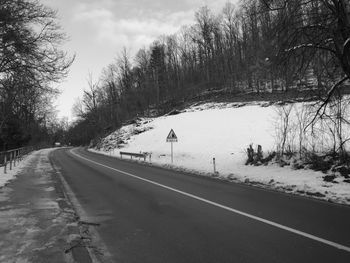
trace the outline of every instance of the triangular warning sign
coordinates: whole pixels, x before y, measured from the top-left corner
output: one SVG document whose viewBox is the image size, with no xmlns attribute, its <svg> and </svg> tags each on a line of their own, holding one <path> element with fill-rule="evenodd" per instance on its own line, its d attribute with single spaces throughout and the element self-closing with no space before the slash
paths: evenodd
<svg viewBox="0 0 350 263">
<path fill-rule="evenodd" d="M 166 139 L 168 143 L 169 142 L 177 142 L 177 137 L 174 131 L 172 130 L 174 129 L 171 129 Z"/>
</svg>

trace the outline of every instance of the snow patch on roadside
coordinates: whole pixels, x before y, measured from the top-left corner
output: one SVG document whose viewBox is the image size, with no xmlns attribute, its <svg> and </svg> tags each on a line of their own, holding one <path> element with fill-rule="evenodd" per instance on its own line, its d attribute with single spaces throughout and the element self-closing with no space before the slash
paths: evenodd
<svg viewBox="0 0 350 263">
<path fill-rule="evenodd" d="M 66 262 L 70 255 L 62 253 L 68 245 L 64 240 L 69 233 L 68 224 L 77 221 L 73 211 L 69 211 L 60 207 L 58 200 L 63 197 L 54 191 L 55 187 L 54 172 L 49 162 L 48 155 L 53 149 L 44 149 L 30 154 L 12 174 L 14 178 L 17 174 L 19 179 L 0 189 L 0 199 L 2 202 L 0 208 L 0 231 L 1 235 L 0 248 L 0 262 L 47 262 L 47 255 L 51 255 L 50 262 L 55 263 Z"/>
<path fill-rule="evenodd" d="M 28 155 L 24 156 L 23 160 L 18 163 L 17 162 L 15 167 L 12 167 L 12 170 L 9 169 L 9 165 L 7 165 L 7 170 L 5 175 L 4 171 L 4 167 L 0 167 L 0 187 L 4 186 L 5 185 L 11 180 L 13 180 L 16 176 L 18 174 L 33 161 L 34 158 L 37 151 L 33 151 L 35 152 L 32 152 Z"/>
<path fill-rule="evenodd" d="M 324 173 L 305 169 L 294 170 L 290 167 L 280 167 L 276 165 L 260 166 L 245 166 L 246 155 L 245 151 L 249 144 L 253 143 L 262 145 L 264 152 L 273 150 L 275 143 L 275 132 L 274 121 L 277 117 L 275 108 L 268 102 L 262 103 L 239 104 L 235 103 L 215 103 L 197 104 L 178 114 L 151 119 L 138 119 L 132 124 L 125 126 L 104 138 L 96 148 L 89 150 L 108 155 L 119 157 L 120 151 L 133 152 L 146 152 L 151 154 L 151 160 L 147 157 L 147 162 L 151 162 L 156 165 L 179 170 L 191 172 L 202 175 L 218 177 L 222 179 L 256 185 L 267 188 L 271 188 L 295 194 L 304 195 L 339 203 L 350 204 L 350 184 L 339 179 L 336 183 L 328 183 L 323 180 Z M 173 144 L 174 148 L 174 163 L 171 165 L 170 144 L 166 142 L 166 137 L 172 128 L 178 137 L 178 142 Z M 214 175 L 214 167 L 213 158 L 215 158 L 215 167 L 218 173 Z M 300 107 L 301 103 L 296 103 L 296 107 Z"/>
</svg>

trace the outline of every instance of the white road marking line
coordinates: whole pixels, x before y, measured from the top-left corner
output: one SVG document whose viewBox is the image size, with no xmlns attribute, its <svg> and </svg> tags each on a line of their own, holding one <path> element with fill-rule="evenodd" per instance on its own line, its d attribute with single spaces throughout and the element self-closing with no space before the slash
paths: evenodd
<svg viewBox="0 0 350 263">
<path fill-rule="evenodd" d="M 113 168 L 91 160 L 81 156 L 70 150 L 71 153 L 77 157 L 98 165 L 115 171 L 131 177 L 160 187 L 180 194 L 203 202 L 223 209 L 252 219 L 275 227 L 296 234 L 325 244 L 345 251 L 350 252 L 350 247 L 345 246 L 338 243 L 321 238 L 304 232 L 299 230 L 288 227 L 278 223 L 249 214 L 215 202 L 197 196 L 174 188 L 152 181 L 132 174 L 118 169 Z"/>
</svg>

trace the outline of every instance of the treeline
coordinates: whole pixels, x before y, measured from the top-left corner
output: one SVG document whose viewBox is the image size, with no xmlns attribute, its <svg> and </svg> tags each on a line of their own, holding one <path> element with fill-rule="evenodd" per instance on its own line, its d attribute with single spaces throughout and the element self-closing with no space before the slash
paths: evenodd
<svg viewBox="0 0 350 263">
<path fill-rule="evenodd" d="M 35 0 L 0 0 L 0 7 L 0 151 L 30 144 L 34 145 L 52 143 L 57 132 L 63 129 L 62 124 L 55 122 L 55 110 L 52 105 L 52 101 L 59 91 L 51 86 L 66 76 L 68 69 L 74 59 L 69 57 L 59 48 L 66 37 L 57 23 L 56 15 L 54 11 Z"/>
<path fill-rule="evenodd" d="M 219 14 L 215 14 L 207 7 L 200 8 L 195 14 L 195 21 L 193 25 L 185 26 L 177 34 L 160 37 L 147 48 L 140 49 L 132 60 L 128 54 L 127 49 L 123 50 L 116 62 L 107 67 L 96 83 L 90 78 L 89 89 L 85 90 L 84 97 L 75 104 L 74 111 L 80 118 L 70 131 L 70 137 L 73 143 L 82 144 L 119 126 L 125 121 L 139 115 L 159 114 L 170 110 L 175 106 L 191 98 L 195 98 L 201 94 L 219 90 L 231 95 L 247 92 L 275 92 L 311 89 L 330 97 L 340 86 L 334 84 L 343 84 L 350 75 L 350 4 L 343 0 L 328 1 L 324 0 L 242 0 L 237 7 L 228 2 Z"/>
</svg>

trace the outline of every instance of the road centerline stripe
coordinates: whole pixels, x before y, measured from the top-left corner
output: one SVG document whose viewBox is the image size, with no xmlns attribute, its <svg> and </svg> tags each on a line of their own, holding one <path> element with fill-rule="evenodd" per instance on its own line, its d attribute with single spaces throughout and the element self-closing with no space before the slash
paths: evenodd
<svg viewBox="0 0 350 263">
<path fill-rule="evenodd" d="M 249 218 L 283 230 L 305 237 L 336 248 L 350 252 L 350 247 L 331 241 L 316 236 L 293 228 L 271 221 L 239 210 L 220 204 L 198 196 L 167 186 L 135 175 L 112 167 L 108 166 L 84 157 L 76 153 L 71 149 L 70 153 L 77 157 L 87 161 L 106 168 L 120 173 L 142 181 L 155 185 L 160 187 L 177 193 L 191 198 L 217 207 Z"/>
</svg>

